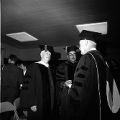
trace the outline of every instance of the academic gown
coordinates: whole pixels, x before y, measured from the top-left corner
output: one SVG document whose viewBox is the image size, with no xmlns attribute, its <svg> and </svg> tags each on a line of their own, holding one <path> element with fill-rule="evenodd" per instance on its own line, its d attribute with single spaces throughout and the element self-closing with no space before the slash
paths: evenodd
<svg viewBox="0 0 120 120">
<path fill-rule="evenodd" d="M 34 119 L 46 120 L 51 117 L 51 112 L 53 108 L 54 98 L 54 87 L 51 73 L 49 68 L 48 68 L 41 64 L 36 63 L 32 63 L 28 68 L 26 74 L 26 80 L 27 78 L 26 84 L 23 85 L 23 92 L 21 94 L 21 99 L 22 105 L 20 106 L 26 106 L 24 107 L 29 108 L 28 113 L 28 120 L 36 120 Z M 32 112 L 30 109 L 31 106 L 33 106 L 36 105 L 38 110 L 36 111 L 38 112 Z"/>
<path fill-rule="evenodd" d="M 57 106 L 59 110 L 59 112 L 61 119 L 66 119 L 68 112 L 69 107 L 68 104 L 67 97 L 69 89 L 68 87 L 64 86 L 65 81 L 70 80 L 72 80 L 73 82 L 74 74 L 77 64 L 77 62 L 73 63 L 69 61 L 64 61 L 66 62 L 63 62 L 60 64 L 59 65 L 57 68 L 56 73 L 56 91 L 57 89 L 56 94 L 57 102 Z"/>
<path fill-rule="evenodd" d="M 100 120 L 101 117 L 101 120 L 105 120 L 107 119 L 111 120 L 111 113 L 108 107 L 106 93 L 106 68 L 105 64 L 101 55 L 98 51 L 94 50 L 95 51 L 91 51 L 86 54 L 82 56 L 76 68 L 75 74 L 74 75 L 74 79 L 72 87 L 69 92 L 70 105 L 73 112 L 73 114 L 69 114 L 69 118 L 72 120 Z M 88 53 L 92 53 L 94 56 L 97 62 L 97 65 L 99 73 L 99 79 L 98 81 L 97 70 L 96 65 L 94 60 L 90 54 Z"/>
</svg>

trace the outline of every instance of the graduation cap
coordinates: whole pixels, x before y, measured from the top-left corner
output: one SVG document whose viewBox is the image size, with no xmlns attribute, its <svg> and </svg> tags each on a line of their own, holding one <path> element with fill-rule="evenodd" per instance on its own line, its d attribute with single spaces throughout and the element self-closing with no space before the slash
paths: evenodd
<svg viewBox="0 0 120 120">
<path fill-rule="evenodd" d="M 73 51 L 78 52 L 76 51 L 80 49 L 76 46 L 74 45 L 70 46 L 66 46 L 65 50 L 67 54 L 68 53 L 71 51 Z"/>
<path fill-rule="evenodd" d="M 42 52 L 43 50 L 47 51 L 51 51 L 49 52 L 54 53 L 54 50 L 52 46 L 45 45 L 41 45 L 39 46 Z"/>
<path fill-rule="evenodd" d="M 107 34 L 107 22 L 101 22 L 99 23 L 93 23 L 80 25 L 76 25 L 77 28 L 80 33 L 79 36 L 81 41 L 82 40 L 86 39 L 96 42 L 98 42 L 99 39 L 103 39 L 101 38 Z"/>
<path fill-rule="evenodd" d="M 79 34 L 80 40 L 86 40 L 84 39 L 90 40 L 95 42 L 99 42 L 98 41 L 102 36 L 102 34 L 97 32 L 87 31 L 88 30 L 84 30 Z"/>
<path fill-rule="evenodd" d="M 54 50 L 53 46 L 43 45 L 39 45 L 39 46 L 42 52 L 43 50 L 51 52 L 51 60 L 55 60 L 60 58 L 60 54 L 54 51 Z"/>
</svg>

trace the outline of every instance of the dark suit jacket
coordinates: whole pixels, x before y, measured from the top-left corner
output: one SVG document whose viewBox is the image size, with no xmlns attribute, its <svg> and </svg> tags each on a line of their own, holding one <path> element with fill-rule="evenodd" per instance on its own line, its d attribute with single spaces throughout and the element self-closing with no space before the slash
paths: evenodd
<svg viewBox="0 0 120 120">
<path fill-rule="evenodd" d="M 1 84 L 2 88 L 2 93 L 1 91 L 2 95 L 2 101 L 8 101 L 13 102 L 15 99 L 16 98 L 19 96 L 20 92 L 20 84 L 22 83 L 23 77 L 22 71 L 15 65 L 13 64 L 8 64 L 7 67 L 6 65 L 2 71 L 1 75 L 2 85 Z"/>
</svg>

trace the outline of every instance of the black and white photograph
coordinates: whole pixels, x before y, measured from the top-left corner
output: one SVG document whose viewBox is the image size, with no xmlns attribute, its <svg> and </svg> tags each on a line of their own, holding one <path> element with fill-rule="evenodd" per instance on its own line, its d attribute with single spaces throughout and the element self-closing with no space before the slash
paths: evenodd
<svg viewBox="0 0 120 120">
<path fill-rule="evenodd" d="M 1 0 L 0 3 L 0 42 L 1 52 L 0 56 L 1 60 L 0 65 L 0 120 L 120 120 L 120 39 L 119 5 L 119 1 L 105 0 Z"/>
</svg>

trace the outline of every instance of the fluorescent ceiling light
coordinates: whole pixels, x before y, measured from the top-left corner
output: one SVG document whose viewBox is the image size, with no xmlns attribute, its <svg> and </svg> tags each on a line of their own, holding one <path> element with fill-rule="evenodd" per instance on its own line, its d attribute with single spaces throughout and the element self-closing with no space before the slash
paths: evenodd
<svg viewBox="0 0 120 120">
<path fill-rule="evenodd" d="M 17 40 L 21 42 L 34 41 L 38 40 L 38 39 L 29 34 L 25 32 L 20 32 L 16 33 L 6 34 L 7 36 Z"/>
<path fill-rule="evenodd" d="M 97 32 L 104 34 L 107 34 L 107 22 L 101 22 L 97 23 L 93 23 L 87 24 L 82 24 L 76 25 L 76 27 L 81 34 L 82 30 L 85 30 Z"/>
</svg>

